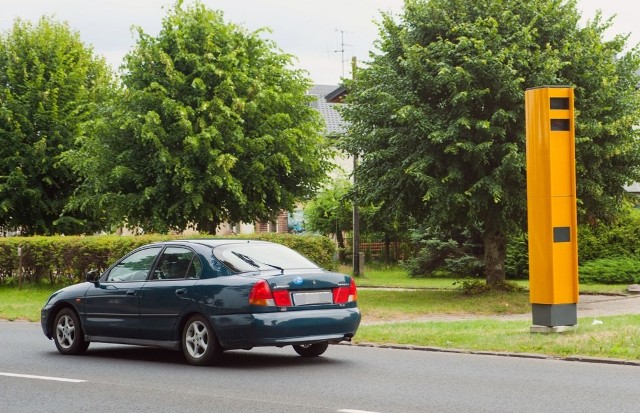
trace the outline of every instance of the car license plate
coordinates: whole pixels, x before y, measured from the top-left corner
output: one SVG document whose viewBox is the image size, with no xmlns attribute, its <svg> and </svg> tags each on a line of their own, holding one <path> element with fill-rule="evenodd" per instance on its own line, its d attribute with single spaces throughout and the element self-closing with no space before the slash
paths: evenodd
<svg viewBox="0 0 640 413">
<path fill-rule="evenodd" d="M 294 306 L 310 305 L 319 304 L 333 304 L 333 294 L 329 291 L 319 291 L 317 292 L 298 292 L 292 294 Z"/>
</svg>

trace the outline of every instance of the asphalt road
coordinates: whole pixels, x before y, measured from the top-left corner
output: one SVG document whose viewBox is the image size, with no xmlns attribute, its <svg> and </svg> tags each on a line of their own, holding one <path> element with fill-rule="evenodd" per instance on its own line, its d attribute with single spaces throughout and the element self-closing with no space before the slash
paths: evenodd
<svg viewBox="0 0 640 413">
<path fill-rule="evenodd" d="M 0 321 L 0 412 L 211 412 L 408 412 L 640 412 L 640 367 L 562 361 L 345 346 L 331 346 L 324 357 L 303 360 L 290 348 L 229 352 L 222 366 L 201 368 L 186 365 L 179 354 L 171 351 L 136 347 L 92 344 L 85 356 L 59 356 L 53 343 L 44 338 L 37 323 Z"/>
</svg>

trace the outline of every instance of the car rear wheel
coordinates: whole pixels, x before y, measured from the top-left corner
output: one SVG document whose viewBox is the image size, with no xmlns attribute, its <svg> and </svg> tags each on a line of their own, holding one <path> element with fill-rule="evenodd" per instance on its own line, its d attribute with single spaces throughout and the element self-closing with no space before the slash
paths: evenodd
<svg viewBox="0 0 640 413">
<path fill-rule="evenodd" d="M 209 365 L 220 361 L 222 354 L 222 350 L 214 331 L 207 319 L 200 315 L 195 315 L 190 318 L 185 325 L 182 335 L 182 347 L 185 357 L 190 364 L 197 365 Z"/>
<path fill-rule="evenodd" d="M 327 350 L 329 343 L 327 342 L 318 343 L 306 345 L 293 345 L 294 350 L 302 357 L 317 357 L 323 354 Z"/>
<path fill-rule="evenodd" d="M 54 323 L 54 332 L 53 336 L 56 347 L 61 354 L 70 355 L 76 355 L 84 353 L 89 346 L 89 342 L 85 341 L 81 325 L 77 314 L 72 310 L 68 308 L 64 308 L 57 313 Z"/>
</svg>

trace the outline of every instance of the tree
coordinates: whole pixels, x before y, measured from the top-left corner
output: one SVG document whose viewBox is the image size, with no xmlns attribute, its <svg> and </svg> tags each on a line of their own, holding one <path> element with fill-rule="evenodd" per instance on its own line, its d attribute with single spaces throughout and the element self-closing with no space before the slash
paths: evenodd
<svg viewBox="0 0 640 413">
<path fill-rule="evenodd" d="M 352 230 L 353 220 L 353 216 L 352 201 L 350 195 L 352 184 L 346 180 L 337 180 L 332 187 L 318 193 L 317 196 L 306 205 L 304 210 L 305 226 L 308 230 L 320 233 L 326 235 L 335 235 L 338 246 L 339 258 L 340 262 L 344 262 L 346 247 L 343 233 Z"/>
<path fill-rule="evenodd" d="M 107 214 L 113 223 L 124 223 L 151 231 L 181 230 L 193 224 L 200 230 L 214 232 L 220 222 L 247 222 L 272 219 L 279 210 L 292 208 L 297 200 L 312 195 L 326 176 L 331 152 L 322 135 L 319 114 L 309 106 L 311 97 L 305 94 L 311 84 L 303 71 L 291 69 L 292 57 L 279 51 L 272 41 L 262 39 L 262 31 L 250 32 L 238 26 L 224 22 L 222 13 L 210 10 L 198 2 L 187 8 L 179 0 L 163 20 L 162 29 L 156 38 L 139 29 L 136 48 L 125 57 L 122 96 L 115 102 L 108 121 L 94 123 L 91 133 L 84 137 L 82 149 L 69 157 L 85 176 L 85 182 L 76 199 L 76 207 Z"/>
<path fill-rule="evenodd" d="M 640 103 L 637 90 L 640 58 L 636 49 L 624 52 L 627 37 L 619 36 L 604 42 L 603 33 L 611 25 L 598 16 L 581 28 L 575 0 L 407 0 L 399 23 L 391 15 L 382 15 L 377 53 L 372 53 L 369 67 L 358 71 L 356 79 L 347 83 L 349 105 L 344 105 L 343 115 L 352 124 L 346 143 L 351 153 L 361 153 L 359 190 L 371 202 L 382 202 L 386 208 L 406 213 L 433 233 L 454 234 L 477 228 L 483 244 L 484 272 L 488 285 L 498 285 L 505 280 L 504 264 L 507 236 L 526 225 L 524 92 L 526 88 L 544 85 L 570 85 L 575 87 L 578 193 L 581 219 L 588 215 L 603 219 L 614 216 L 624 192 L 623 185 L 639 178 L 640 152 L 638 136 L 634 126 L 638 119 Z"/>
<path fill-rule="evenodd" d="M 338 246 L 340 262 L 346 262 L 345 256 L 346 248 L 344 234 L 353 231 L 353 184 L 345 179 L 338 179 L 329 187 L 319 192 L 305 207 L 304 211 L 305 225 L 306 229 L 326 235 L 335 235 Z M 373 205 L 359 205 L 360 228 L 361 236 L 371 241 L 383 240 L 385 245 L 384 252 L 384 262 L 390 262 L 390 242 L 409 238 L 401 234 L 407 234 L 407 229 L 395 217 L 387 215 L 380 207 Z"/>
<path fill-rule="evenodd" d="M 113 77 L 104 59 L 94 56 L 91 48 L 84 45 L 77 32 L 71 31 L 68 25 L 56 22 L 49 18 L 42 18 L 36 25 L 16 19 L 11 30 L 0 35 L 0 142 L 0 227 L 6 230 L 19 230 L 24 234 L 68 233 L 82 231 L 86 223 L 78 216 L 63 216 L 63 210 L 78 181 L 70 167 L 61 162 L 62 153 L 74 147 L 76 138 L 81 135 L 83 124 L 92 119 L 112 84 Z"/>
</svg>

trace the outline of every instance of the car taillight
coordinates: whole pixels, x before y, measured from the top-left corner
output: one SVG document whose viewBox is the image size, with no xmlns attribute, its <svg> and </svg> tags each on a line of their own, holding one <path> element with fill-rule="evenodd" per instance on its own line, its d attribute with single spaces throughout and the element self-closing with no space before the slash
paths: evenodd
<svg viewBox="0 0 640 413">
<path fill-rule="evenodd" d="M 273 297 L 276 302 L 277 307 L 290 307 L 291 305 L 291 294 L 289 294 L 289 290 L 277 290 L 273 292 Z"/>
<path fill-rule="evenodd" d="M 333 298 L 335 304 L 343 304 L 349 302 L 357 302 L 357 290 L 356 285 L 354 279 L 350 279 L 350 285 L 346 286 L 340 287 L 333 289 Z"/>
<path fill-rule="evenodd" d="M 280 307 L 292 306 L 291 296 L 288 290 L 275 290 L 277 291 L 273 291 L 274 301 L 275 299 L 275 304 Z"/>
<path fill-rule="evenodd" d="M 249 304 L 259 306 L 275 306 L 284 307 L 292 305 L 291 298 L 288 290 L 277 290 L 272 292 L 267 281 L 261 280 L 253 286 L 249 295 Z"/>
<path fill-rule="evenodd" d="M 275 306 L 275 301 L 271 292 L 271 290 L 268 284 L 265 280 L 261 280 L 253 286 L 249 295 L 249 304 L 259 306 Z"/>
</svg>

